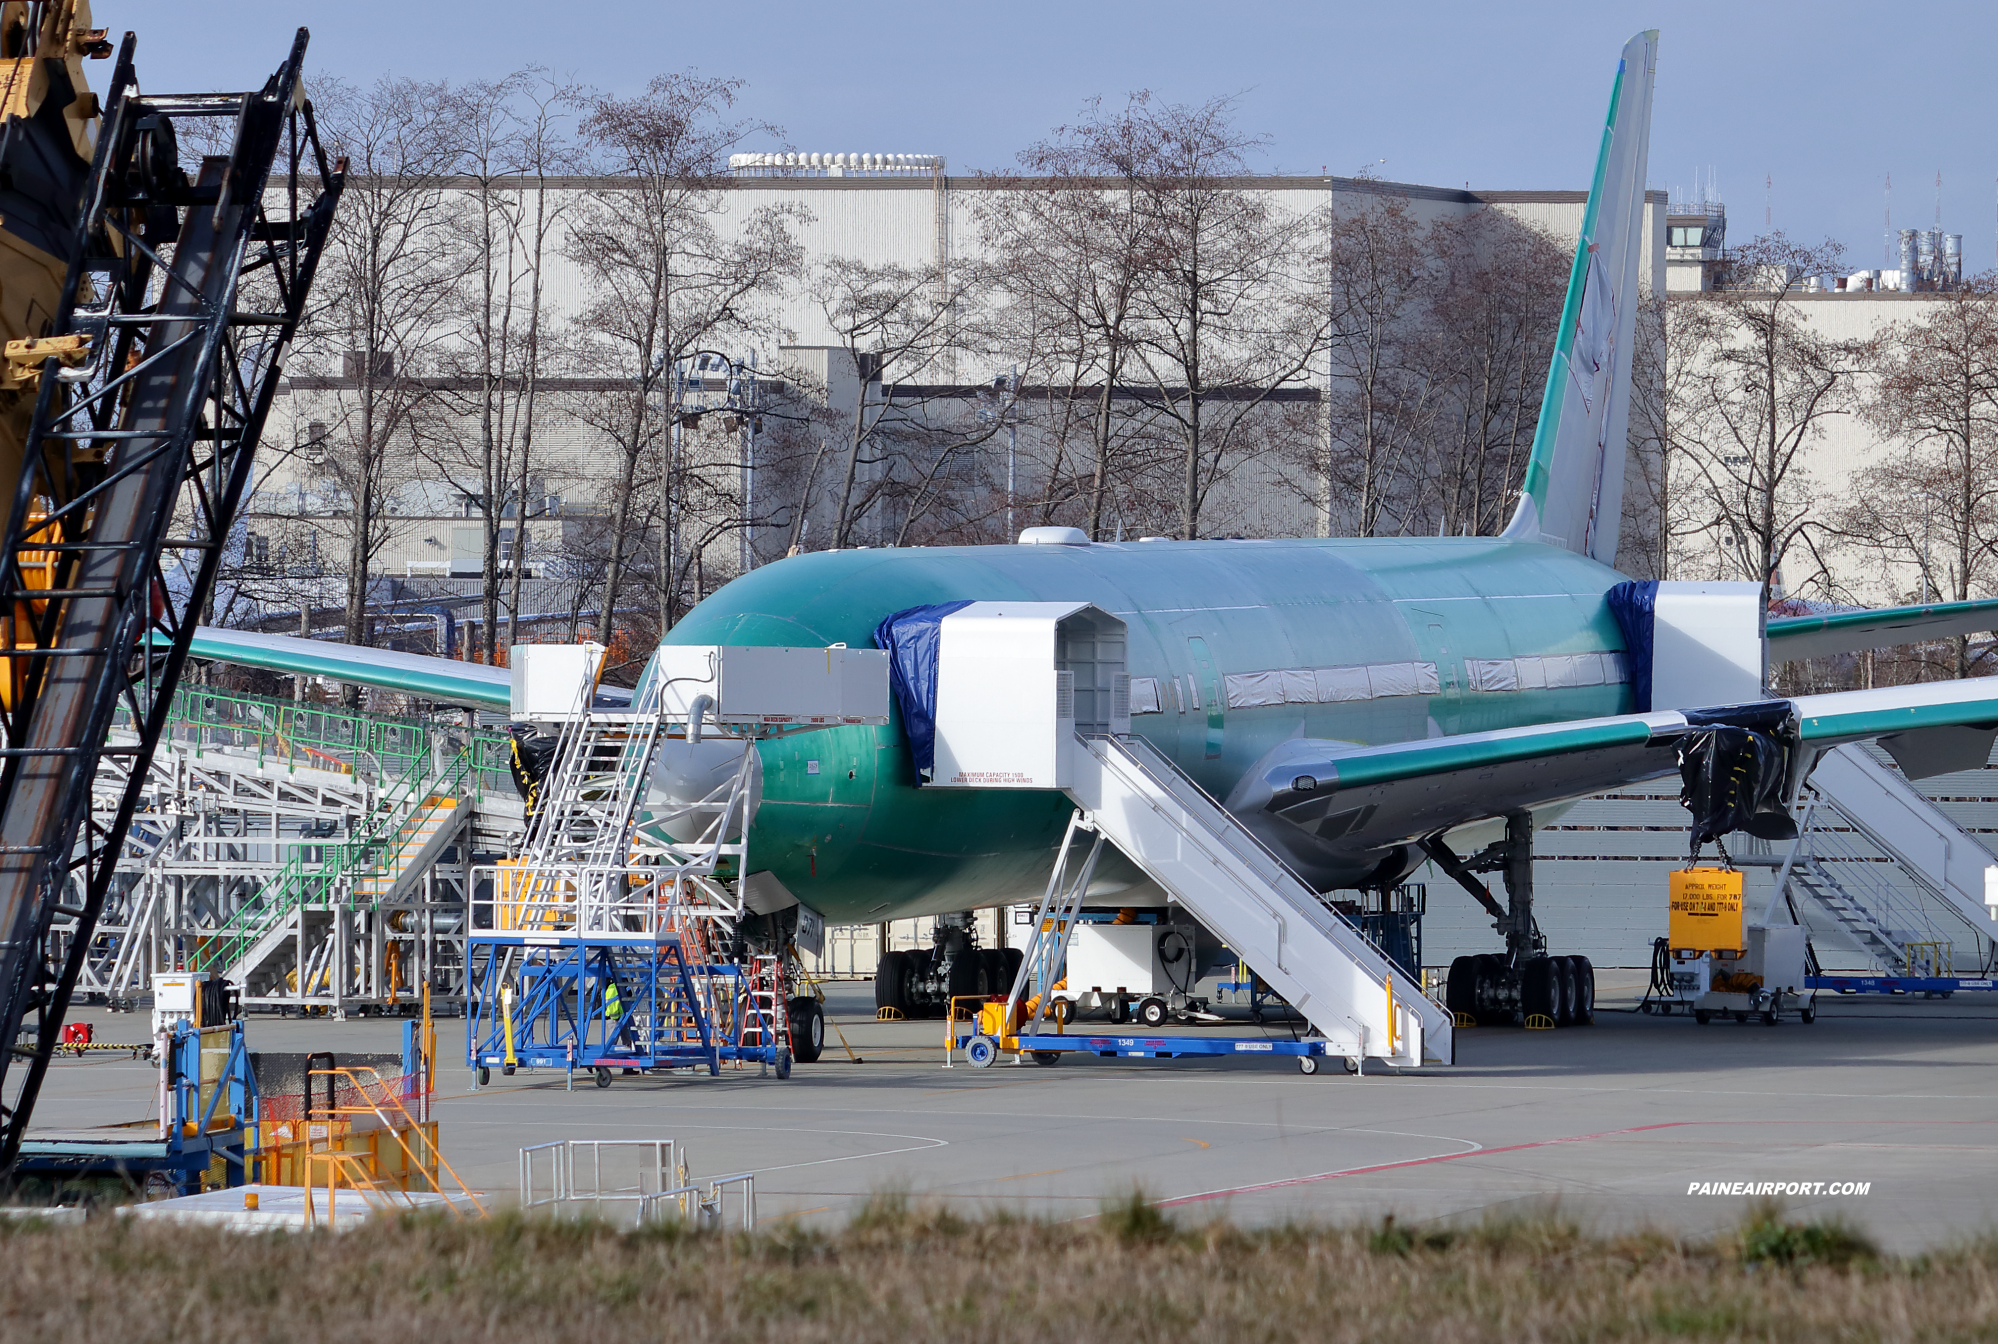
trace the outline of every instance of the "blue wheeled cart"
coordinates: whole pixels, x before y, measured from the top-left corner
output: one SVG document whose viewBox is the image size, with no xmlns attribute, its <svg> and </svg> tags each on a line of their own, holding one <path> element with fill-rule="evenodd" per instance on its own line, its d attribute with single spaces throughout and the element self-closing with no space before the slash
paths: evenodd
<svg viewBox="0 0 1998 1344">
<path fill-rule="evenodd" d="M 780 1078 L 788 1078 L 791 1064 L 779 990 L 758 980 L 758 968 L 732 962 L 712 963 L 688 958 L 680 936 L 668 932 L 642 939 L 584 934 L 495 934 L 473 931 L 475 989 L 468 1007 L 468 1062 L 480 1084 L 489 1081 L 491 1069 L 548 1068 L 592 1073 L 598 1086 L 606 1088 L 617 1073 L 697 1067 L 717 1075 L 723 1062 L 751 1062 L 772 1066 Z"/>
<path fill-rule="evenodd" d="M 1998 979 L 1988 978 L 1833 975 L 1808 976 L 1808 988 L 1845 994 L 1916 995 L 1926 998 L 1947 998 L 1959 991 L 1998 991 Z"/>
<path fill-rule="evenodd" d="M 1330 1053 L 1326 1040 L 1311 1038 L 1289 1040 L 1199 1035 L 1140 1035 L 1034 1034 L 1008 1038 L 1003 1042 L 979 1031 L 954 1031 L 953 1042 L 973 1067 L 987 1068 L 1003 1050 L 1017 1049 L 1021 1056 L 1044 1066 L 1056 1065 L 1063 1054 L 1085 1053 L 1107 1058 L 1119 1057 L 1169 1059 L 1199 1057 L 1254 1057 L 1263 1055 L 1294 1058 L 1301 1073 L 1317 1074 L 1329 1059 L 1338 1059 L 1347 1072 L 1355 1071 L 1350 1059 Z"/>
</svg>

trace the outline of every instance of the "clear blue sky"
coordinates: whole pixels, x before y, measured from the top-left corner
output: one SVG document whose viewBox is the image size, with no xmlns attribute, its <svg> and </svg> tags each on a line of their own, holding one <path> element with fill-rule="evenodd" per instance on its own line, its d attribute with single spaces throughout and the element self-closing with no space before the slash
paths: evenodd
<svg viewBox="0 0 1998 1344">
<path fill-rule="evenodd" d="M 361 83 L 387 71 L 435 79 L 495 75 L 536 62 L 609 91 L 633 91 L 655 72 L 686 68 L 748 80 L 744 111 L 781 126 L 797 150 L 945 153 L 954 171 L 1007 166 L 1015 150 L 1071 116 L 1084 98 L 1147 88 L 1174 102 L 1240 94 L 1240 124 L 1270 137 L 1264 168 L 1349 173 L 1371 164 L 1383 177 L 1428 184 L 1520 188 L 1583 188 L 1619 47 L 1637 29 L 1662 28 L 1650 183 L 1680 191 L 1711 170 L 1717 177 L 1737 240 L 1761 229 L 1766 203 L 1776 227 L 1813 239 L 1829 234 L 1846 244 L 1852 265 L 1880 266 L 1884 177 L 1892 173 L 1896 226 L 1930 226 L 1941 171 L 1943 226 L 1964 235 L 1968 268 L 1998 263 L 1997 7 L 1948 0 L 1904 10 L 1872 3 L 1506 3 L 1189 3 L 1185 0 L 1016 0 L 1012 4 L 882 3 L 519 3 L 515 0 L 94 0 L 98 24 L 141 34 L 141 79 L 158 90 L 248 86 L 270 71 L 299 23 L 312 27 L 314 65 Z"/>
</svg>

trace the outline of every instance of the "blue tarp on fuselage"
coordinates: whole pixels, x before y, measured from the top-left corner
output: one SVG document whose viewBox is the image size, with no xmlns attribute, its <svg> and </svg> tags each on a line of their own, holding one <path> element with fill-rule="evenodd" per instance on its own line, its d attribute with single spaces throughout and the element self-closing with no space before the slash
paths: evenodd
<svg viewBox="0 0 1998 1344">
<path fill-rule="evenodd" d="M 1658 582 L 1648 580 L 1633 580 L 1614 585 L 1605 593 L 1606 600 L 1624 635 L 1626 647 L 1625 659 L 1633 695 L 1633 712 L 1646 713 L 1652 709 L 1655 611 Z"/>
<path fill-rule="evenodd" d="M 941 620 L 972 604 L 967 600 L 915 607 L 894 613 L 875 627 L 875 646 L 890 653 L 891 686 L 904 721 L 904 729 L 918 777 L 928 782 L 934 768 L 935 712 L 938 689 L 938 667 Z"/>
</svg>

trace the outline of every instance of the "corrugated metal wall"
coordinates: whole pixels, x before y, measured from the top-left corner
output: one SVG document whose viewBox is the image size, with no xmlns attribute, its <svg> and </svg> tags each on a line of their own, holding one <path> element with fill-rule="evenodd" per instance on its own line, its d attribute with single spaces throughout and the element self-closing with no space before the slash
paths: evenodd
<svg viewBox="0 0 1998 1344">
<path fill-rule="evenodd" d="M 1678 804 L 1678 782 L 1674 778 L 1631 787 L 1581 801 L 1557 824 L 1537 833 L 1535 873 L 1536 916 L 1552 952 L 1584 954 L 1601 966 L 1649 966 L 1652 941 L 1665 930 L 1667 873 L 1686 862 L 1688 813 Z M 1462 954 L 1500 950 L 1501 944 L 1484 912 L 1451 880 L 1426 865 L 1410 879 L 1428 883 L 1428 914 L 1424 923 L 1424 961 L 1439 966 Z M 1989 849 L 1998 849 L 1998 754 L 1985 768 L 1919 780 L 1917 788 Z M 1955 945 L 1958 971 L 1967 974 L 1989 956 L 1998 925 L 1975 931 L 1860 837 L 1842 836 L 1865 856 L 1883 860 L 1876 872 L 1914 899 Z M 1829 969 L 1870 969 L 1871 963 L 1819 916 L 1799 902 L 1821 961 Z M 1770 896 L 1774 873 L 1767 867 L 1746 867 L 1745 896 L 1750 920 L 1758 919 Z M 1768 844 L 1737 837 L 1736 855 L 1771 852 Z M 1503 887 L 1494 873 L 1487 876 L 1494 893 L 1503 901 Z M 1892 766 L 1885 754 L 1875 749 L 1876 758 Z"/>
</svg>

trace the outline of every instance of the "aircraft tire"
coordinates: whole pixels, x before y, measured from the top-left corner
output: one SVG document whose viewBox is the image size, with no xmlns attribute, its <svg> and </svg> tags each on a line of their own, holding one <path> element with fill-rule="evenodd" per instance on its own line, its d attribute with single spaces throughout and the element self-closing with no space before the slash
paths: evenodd
<svg viewBox="0 0 1998 1344">
<path fill-rule="evenodd" d="M 1477 1009 L 1477 983 L 1479 976 L 1479 959 L 1472 956 L 1459 956 L 1451 963 L 1446 984 L 1446 1006 L 1453 1015 L 1474 1015 Z"/>
<path fill-rule="evenodd" d="M 1594 1025 L 1595 978 L 1593 964 L 1587 957 L 1577 954 L 1570 959 L 1575 970 L 1575 983 L 1577 991 L 1576 1025 Z"/>
<path fill-rule="evenodd" d="M 1533 957 L 1525 962 L 1520 969 L 1520 1011 L 1528 1018 L 1538 1015 L 1553 1018 L 1560 1008 L 1559 996 L 1552 959 L 1547 957 Z"/>
<path fill-rule="evenodd" d="M 796 1062 L 807 1064 L 818 1062 L 823 1050 L 825 1025 L 822 1006 L 812 996 L 798 996 L 791 999 L 787 1006 L 788 1010 L 791 1045 Z"/>
<path fill-rule="evenodd" d="M 980 954 L 984 967 L 986 982 L 986 993 L 990 996 L 1004 995 L 1009 991 L 1011 981 L 1006 973 L 1006 959 L 1001 949 L 987 949 Z"/>
<path fill-rule="evenodd" d="M 973 949 L 967 949 L 953 958 L 949 969 L 947 993 L 950 999 L 969 996 L 981 996 L 987 993 L 983 952 Z M 945 1004 L 945 1016 L 953 1005 Z"/>
<path fill-rule="evenodd" d="M 1557 1026 L 1565 1028 L 1575 1024 L 1577 997 L 1573 961 L 1572 957 L 1561 956 L 1551 958 L 1557 1005 L 1557 1011 L 1553 1016 Z"/>
<path fill-rule="evenodd" d="M 891 951 L 882 955 L 877 965 L 875 981 L 876 1010 L 889 1008 L 910 1016 L 905 990 L 905 971 L 907 952 Z"/>
<path fill-rule="evenodd" d="M 1507 969 L 1505 957 L 1498 954 L 1482 954 L 1476 957 L 1475 999 L 1479 1005 L 1473 1012 L 1481 1025 L 1506 1025 L 1510 1020 L 1510 1011 L 1499 1006 L 1499 989 L 1503 984 Z"/>
<path fill-rule="evenodd" d="M 1009 992 L 1012 984 L 1016 981 L 1024 961 L 1024 950 L 1019 948 L 1009 947 L 1001 950 L 1004 966 L 1005 985 L 1000 992 Z"/>
</svg>

